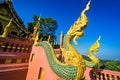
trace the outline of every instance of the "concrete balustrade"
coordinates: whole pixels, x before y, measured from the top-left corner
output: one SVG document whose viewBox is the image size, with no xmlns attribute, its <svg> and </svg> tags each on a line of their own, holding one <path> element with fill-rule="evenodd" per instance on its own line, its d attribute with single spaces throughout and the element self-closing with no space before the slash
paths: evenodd
<svg viewBox="0 0 120 80">
<path fill-rule="evenodd" d="M 17 53 L 0 53 L 0 64 L 5 64 L 7 60 L 7 63 L 10 59 L 12 61 L 8 63 L 16 63 L 21 59 L 21 63 L 25 63 L 28 62 L 30 54 L 22 53 L 24 54 L 19 53 L 15 54 Z M 18 58 L 19 60 L 17 60 Z"/>
<path fill-rule="evenodd" d="M 39 77 L 44 80 L 63 80 L 54 73 L 50 67 L 48 62 L 46 56 L 44 49 L 41 47 L 37 47 L 33 46 L 33 49 L 32 46 L 33 42 L 28 41 L 24 40 L 23 41 L 10 39 L 6 38 L 1 38 L 0 36 L 0 80 L 30 80 L 32 78 L 33 78 L 32 80 L 38 80 L 38 76 Z M 84 74 L 84 80 L 120 80 L 120 72 L 107 70 L 91 68 L 86 67 L 86 70 Z M 56 49 L 54 50 L 57 58 L 61 60 L 62 59 L 62 55 L 61 54 L 60 49 Z M 32 48 L 32 52 L 31 53 L 31 48 Z M 29 60 L 29 65 L 28 63 Z M 31 54 L 31 58 L 30 56 Z M 28 70 L 28 74 L 27 72 Z M 42 73 L 43 72 L 45 73 Z"/>
<path fill-rule="evenodd" d="M 16 40 L 25 41 L 29 41 L 29 39 L 27 38 L 20 37 L 12 34 L 8 34 L 8 38 Z"/>
<path fill-rule="evenodd" d="M 29 54 L 31 51 L 32 46 L 33 42 L 31 41 L 32 42 L 28 41 L 23 41 L 17 40 L 6 38 L 4 38 L 0 37 L 0 64 L 4 64 L 19 63 L 24 63 L 28 62 L 30 54 Z"/>
<path fill-rule="evenodd" d="M 0 37 L 0 80 L 25 80 L 26 78 L 27 73 L 28 69 L 28 63 L 29 59 L 32 46 L 33 43 L 34 42 L 30 41 L 23 39 L 19 40 L 19 37 L 18 39 L 14 39 L 4 38 Z"/>
<path fill-rule="evenodd" d="M 87 67 L 84 75 L 85 79 L 86 80 L 120 80 L 120 72 L 107 70 L 101 69 L 89 68 Z"/>
<path fill-rule="evenodd" d="M 31 41 L 32 42 L 28 41 L 24 41 L 16 40 L 5 38 L 0 37 L 0 52 L 11 52 L 20 53 L 20 52 L 24 53 L 28 52 L 26 53 L 30 53 L 30 52 L 33 42 Z"/>
<path fill-rule="evenodd" d="M 120 80 L 120 72 L 108 70 L 100 69 L 92 68 L 86 67 L 86 72 L 85 70 L 84 76 L 85 80 Z M 62 57 L 59 56 L 61 56 L 60 49 L 56 49 L 54 50 L 56 55 L 56 56 L 58 59 Z M 59 80 L 63 80 L 61 79 L 59 78 Z"/>
</svg>

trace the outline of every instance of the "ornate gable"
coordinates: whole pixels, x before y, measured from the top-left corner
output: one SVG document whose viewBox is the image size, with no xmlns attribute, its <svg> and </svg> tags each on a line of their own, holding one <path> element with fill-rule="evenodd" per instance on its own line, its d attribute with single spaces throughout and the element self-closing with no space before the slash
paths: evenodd
<svg viewBox="0 0 120 80">
<path fill-rule="evenodd" d="M 9 23 L 10 19 L 14 18 L 13 19 L 11 29 L 10 33 L 11 31 L 12 33 L 12 28 L 15 32 L 16 30 L 16 35 L 27 35 L 29 33 L 25 27 L 22 20 L 21 19 L 17 14 L 16 11 L 15 11 L 13 6 L 11 0 L 1 0 L 0 3 L 0 26 L 1 24 L 0 28 L 1 27 L 4 29 L 7 24 Z"/>
</svg>

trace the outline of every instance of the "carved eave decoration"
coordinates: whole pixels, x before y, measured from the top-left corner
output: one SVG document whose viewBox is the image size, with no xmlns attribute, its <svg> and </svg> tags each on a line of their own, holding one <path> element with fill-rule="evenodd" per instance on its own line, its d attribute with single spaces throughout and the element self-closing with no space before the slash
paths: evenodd
<svg viewBox="0 0 120 80">
<path fill-rule="evenodd" d="M 1 7 L 1 6 L 5 6 L 7 9 L 8 7 L 8 9 L 10 13 L 5 13 L 3 10 L 0 14 L 0 19 L 4 20 L 5 21 L 9 22 L 10 19 L 13 18 L 13 23 L 23 32 L 27 34 L 29 33 L 25 27 L 22 20 L 17 14 L 14 8 L 11 0 L 4 0 L 0 1 L 0 9 Z M 7 15 L 8 17 L 4 16 Z M 5 9 L 4 8 L 4 10 L 5 10 Z M 1 14 L 2 14 L 2 15 L 1 16 Z M 10 15 L 11 16 L 9 16 L 9 15 Z"/>
</svg>

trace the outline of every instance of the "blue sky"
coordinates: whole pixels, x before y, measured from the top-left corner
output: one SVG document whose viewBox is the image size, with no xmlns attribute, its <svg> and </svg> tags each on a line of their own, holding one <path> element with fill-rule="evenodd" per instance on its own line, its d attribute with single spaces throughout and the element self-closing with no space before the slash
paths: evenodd
<svg viewBox="0 0 120 80">
<path fill-rule="evenodd" d="M 82 54 L 87 55 L 87 51 L 91 45 L 95 42 L 98 37 L 98 36 L 102 36 L 100 43 L 101 43 L 101 46 L 97 55 L 100 59 L 112 59 L 112 60 L 116 59 L 120 60 L 120 19 L 120 0 L 92 0 L 90 7 L 90 9 L 87 13 L 87 16 L 89 20 L 87 28 L 84 30 L 84 34 L 86 34 L 81 38 L 77 40 L 79 44 L 79 46 L 75 46 L 76 49 Z M 81 12 L 85 7 L 86 3 L 87 5 L 88 0 L 12 0 L 14 7 L 16 11 L 21 18 L 24 22 L 24 23 L 27 27 L 27 22 L 33 21 L 32 18 L 32 17 L 34 14 L 41 15 L 41 17 L 50 17 L 58 21 L 58 30 L 56 31 L 56 35 L 58 38 L 58 42 L 59 40 L 59 36 L 61 31 L 65 31 L 64 32 L 65 35 L 67 31 L 74 22 L 79 16 Z"/>
</svg>

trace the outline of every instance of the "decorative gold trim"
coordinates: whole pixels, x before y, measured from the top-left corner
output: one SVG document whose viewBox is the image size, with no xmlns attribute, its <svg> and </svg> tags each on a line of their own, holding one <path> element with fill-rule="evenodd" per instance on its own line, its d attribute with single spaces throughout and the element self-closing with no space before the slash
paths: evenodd
<svg viewBox="0 0 120 80">
<path fill-rule="evenodd" d="M 6 59 L 5 62 L 5 64 L 10 64 L 12 61 L 12 59 Z"/>
<path fill-rule="evenodd" d="M 22 48 L 23 51 L 25 48 Z"/>
<path fill-rule="evenodd" d="M 2 33 L 1 37 L 7 37 L 10 30 L 10 27 L 12 23 L 13 19 L 14 18 L 11 18 L 8 24 L 5 26 L 3 34 Z"/>
<path fill-rule="evenodd" d="M 21 63 L 22 61 L 22 59 L 17 59 L 16 63 Z"/>
<path fill-rule="evenodd" d="M 81 54 L 78 52 L 77 51 L 72 45 L 71 43 L 72 39 L 73 41 L 76 45 L 78 45 L 78 41 L 77 43 L 76 39 L 82 37 L 84 33 L 83 31 L 87 25 L 88 21 L 88 19 L 85 13 L 89 10 L 90 7 L 89 6 L 91 1 L 89 1 L 86 6 L 86 8 L 82 11 L 80 17 L 76 20 L 78 21 L 74 21 L 76 22 L 72 25 L 67 33 L 67 34 L 64 39 L 64 43 L 63 43 L 64 45 L 62 49 L 61 47 L 62 54 L 64 58 L 64 60 L 65 60 L 67 64 L 78 67 L 78 70 L 77 75 L 75 80 L 79 80 L 83 77 L 85 70 L 86 67 L 84 59 L 82 55 L 83 54 Z"/>
<path fill-rule="evenodd" d="M 17 49 L 20 49 L 20 47 L 17 47 Z"/>
<path fill-rule="evenodd" d="M 28 48 L 25 49 L 28 50 Z"/>
<path fill-rule="evenodd" d="M 25 58 L 25 62 L 28 62 L 30 60 L 26 59 Z"/>
<path fill-rule="evenodd" d="M 7 47 L 3 45 L 0 47 L 4 48 Z"/>
<path fill-rule="evenodd" d="M 12 49 L 13 49 L 17 48 L 13 46 Z"/>
<path fill-rule="evenodd" d="M 11 46 L 7 46 L 7 48 L 11 48 Z"/>
</svg>

